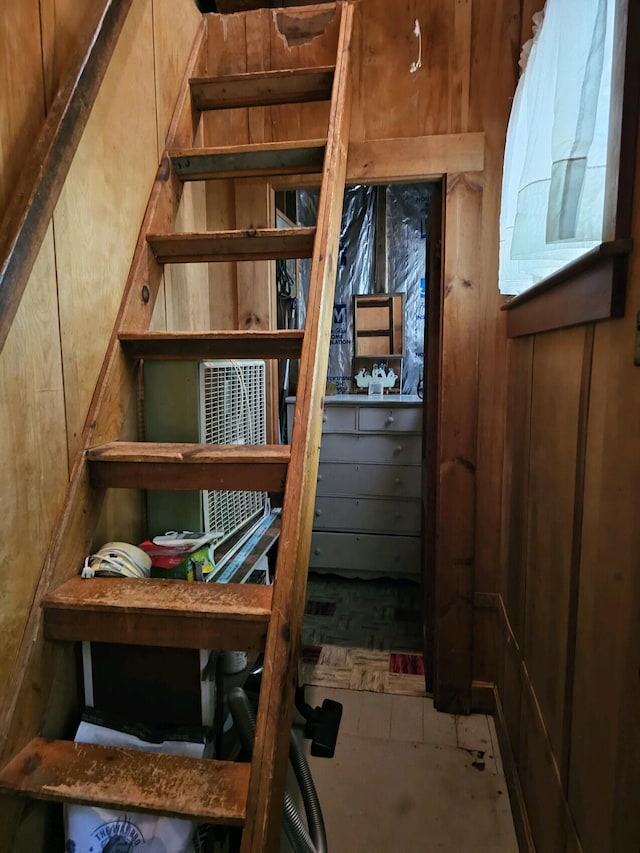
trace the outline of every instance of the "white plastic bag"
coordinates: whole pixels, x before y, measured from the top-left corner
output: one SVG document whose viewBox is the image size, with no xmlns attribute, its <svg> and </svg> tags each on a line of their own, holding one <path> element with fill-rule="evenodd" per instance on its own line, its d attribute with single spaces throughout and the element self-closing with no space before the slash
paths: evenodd
<svg viewBox="0 0 640 853">
<path fill-rule="evenodd" d="M 130 811 L 123 812 L 83 805 L 67 805 L 65 812 L 66 853 L 194 853 L 192 840 L 196 826 L 193 821 Z M 165 740 L 159 743 L 147 741 L 127 732 L 84 721 L 80 723 L 75 739 L 76 742 L 115 746 L 197 758 L 203 758 L 204 744 L 178 740 Z"/>
</svg>

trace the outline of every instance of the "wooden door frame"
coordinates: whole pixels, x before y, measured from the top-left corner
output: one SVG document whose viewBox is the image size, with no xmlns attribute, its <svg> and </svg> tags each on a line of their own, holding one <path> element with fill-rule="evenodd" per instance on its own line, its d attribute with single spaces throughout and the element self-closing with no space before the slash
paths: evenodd
<svg viewBox="0 0 640 853">
<path fill-rule="evenodd" d="M 440 273 L 426 290 L 435 327 L 430 341 L 425 338 L 425 355 L 432 346 L 431 365 L 426 364 L 425 393 L 435 403 L 431 413 L 424 412 L 423 434 L 430 445 L 423 448 L 423 573 L 425 632 L 424 652 L 426 686 L 439 710 L 462 715 L 471 712 L 472 679 L 473 603 L 475 563 L 475 518 L 479 316 L 478 297 L 481 278 L 482 183 L 484 164 L 484 133 L 463 134 L 388 140 L 370 140 L 351 143 L 347 168 L 347 184 L 429 183 L 440 187 Z M 294 189 L 318 185 L 316 176 L 286 176 L 271 183 L 274 189 Z M 427 161 L 434 169 L 427 171 Z"/>
<path fill-rule="evenodd" d="M 442 284 L 443 266 L 442 259 L 444 216 L 444 203 L 441 179 L 433 182 L 427 230 L 424 349 L 422 468 L 422 495 L 423 517 L 422 556 L 425 685 L 427 694 L 434 695 L 435 689 L 436 610 L 435 606 L 437 551 L 437 503 L 439 462 L 438 451 L 440 383 L 442 328 Z"/>
<path fill-rule="evenodd" d="M 462 715 L 471 712 L 473 637 L 473 595 L 475 559 L 475 451 L 477 420 L 477 279 L 477 245 L 470 237 L 480 234 L 481 186 L 469 174 L 446 175 L 431 184 L 433 188 L 428 226 L 425 344 L 425 371 L 423 425 L 423 587 L 425 685 L 438 710 Z"/>
<path fill-rule="evenodd" d="M 446 173 L 442 178 L 440 276 L 432 276 L 432 305 L 437 313 L 432 321 L 437 340 L 426 341 L 435 362 L 428 371 L 435 410 L 430 421 L 427 413 L 427 438 L 434 443 L 426 465 L 425 533 L 430 537 L 426 540 L 425 592 L 433 633 L 433 692 L 435 708 L 449 713 L 468 714 L 472 711 L 473 649 L 473 598 L 475 577 L 476 497 L 476 454 L 478 409 L 479 294 L 482 274 L 482 175 L 475 172 Z"/>
</svg>

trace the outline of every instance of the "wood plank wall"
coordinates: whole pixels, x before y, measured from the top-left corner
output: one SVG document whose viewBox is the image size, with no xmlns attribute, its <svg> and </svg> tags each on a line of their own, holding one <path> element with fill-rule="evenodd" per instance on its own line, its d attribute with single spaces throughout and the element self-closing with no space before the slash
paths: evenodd
<svg viewBox="0 0 640 853">
<path fill-rule="evenodd" d="M 640 252 L 635 248 L 631 258 L 625 318 L 515 339 L 508 342 L 507 409 L 504 457 L 502 540 L 498 693 L 529 821 L 532 843 L 539 852 L 632 853 L 638 849 L 640 830 L 637 796 L 640 789 L 640 740 L 637 733 L 640 705 L 638 665 L 640 658 L 640 450 L 638 444 L 640 417 L 640 369 L 632 364 L 637 312 L 640 302 Z M 640 217 L 634 215 L 633 236 L 636 247 L 640 238 Z M 634 214 L 640 199 L 640 183 L 637 163 Z"/>
<path fill-rule="evenodd" d="M 187 52 L 193 38 L 194 23 L 197 19 L 191 7 L 183 1 L 178 8 L 187 7 L 187 13 L 181 18 L 170 3 L 164 2 L 153 6 L 156 48 L 155 53 L 158 70 L 156 77 L 157 126 L 157 153 L 161 155 L 175 102 L 175 88 L 182 79 Z M 200 330 L 208 328 L 209 306 L 208 264 L 191 264 L 187 265 L 166 265 L 164 271 L 165 282 L 170 282 L 170 286 L 162 285 L 157 299 L 151 326 L 156 330 Z M 176 223 L 176 230 L 206 231 L 206 210 L 205 187 L 202 182 L 185 183 Z M 169 79 L 175 84 L 169 88 L 166 83 Z"/>
<path fill-rule="evenodd" d="M 94 106 L 0 359 L 0 469 L 3 473 L 0 489 L 0 631 L 4 639 L 0 662 L 0 709 L 9 701 L 12 671 L 44 560 L 66 490 L 70 470 L 108 340 L 111 335 L 139 229 L 183 71 L 200 17 L 192 0 L 135 0 Z M 7 0 L 0 21 L 0 207 L 12 194 L 24 149 L 37 134 L 90 10 L 100 4 L 100 0 L 80 4 L 64 0 Z M 141 533 L 141 502 L 134 493 L 106 501 L 104 517 L 96 536 L 137 541 Z M 12 803 L 4 799 L 0 803 L 0 850 L 44 850 L 36 840 L 43 827 L 31 809 L 18 830 Z M 76 696 L 75 674 L 61 670 L 63 704 L 49 707 L 45 730 L 60 734 Z M 129 426 L 137 429 L 134 411 Z"/>
<path fill-rule="evenodd" d="M 640 576 L 640 512 L 638 428 L 640 421 L 640 375 L 632 363 L 637 309 L 640 302 L 640 258 L 636 249 L 631 260 L 626 318 L 533 336 L 509 342 L 509 396 L 505 456 L 502 601 L 503 657 L 498 687 L 537 850 L 582 850 L 586 853 L 636 851 L 640 835 L 636 793 L 640 788 L 637 723 L 640 706 L 638 671 Z M 634 243 L 640 238 L 637 216 Z"/>
</svg>

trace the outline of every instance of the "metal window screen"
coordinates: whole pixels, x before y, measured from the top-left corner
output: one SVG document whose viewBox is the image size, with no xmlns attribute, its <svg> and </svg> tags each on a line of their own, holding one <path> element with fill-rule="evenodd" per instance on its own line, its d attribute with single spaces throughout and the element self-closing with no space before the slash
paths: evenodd
<svg viewBox="0 0 640 853">
<path fill-rule="evenodd" d="M 264 361 L 230 360 L 217 360 L 200 363 L 201 401 L 201 432 L 203 442 L 217 444 L 251 445 L 266 444 L 266 411 L 265 366 Z M 223 531 L 224 536 L 218 543 L 226 540 L 251 520 L 264 512 L 267 498 L 266 492 L 217 490 L 203 492 L 203 517 L 206 531 L 217 530 Z"/>
</svg>

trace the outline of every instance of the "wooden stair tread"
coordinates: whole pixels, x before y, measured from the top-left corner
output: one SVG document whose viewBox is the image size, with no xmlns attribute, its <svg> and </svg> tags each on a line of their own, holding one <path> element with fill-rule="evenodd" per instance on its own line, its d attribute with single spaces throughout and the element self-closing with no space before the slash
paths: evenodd
<svg viewBox="0 0 640 853">
<path fill-rule="evenodd" d="M 312 256 L 315 231 L 315 227 L 298 227 L 294 228 L 272 228 L 216 232 L 192 233 L 175 233 L 158 235 L 148 234 L 147 239 L 159 263 L 220 262 L 303 258 Z"/>
<path fill-rule="evenodd" d="M 231 330 L 216 332 L 168 332 L 120 333 L 119 338 L 123 349 L 132 357 L 150 359 L 204 360 L 212 358 L 299 358 L 304 334 L 303 330 L 250 330 L 244 331 Z"/>
<path fill-rule="evenodd" d="M 290 454 L 289 445 L 225 445 L 213 444 L 115 441 L 89 449 L 86 456 L 93 461 L 131 462 L 135 463 L 154 462 L 178 462 L 186 465 L 207 463 L 216 464 L 256 464 L 263 463 L 286 464 L 289 460 Z"/>
<path fill-rule="evenodd" d="M 266 175 L 297 174 L 321 171 L 323 162 L 326 139 L 301 141 L 253 144 L 212 148 L 196 148 L 171 151 L 170 156 L 176 174 L 183 180 L 200 180 L 212 178 L 243 177 Z"/>
<path fill-rule="evenodd" d="M 329 100 L 331 96 L 335 65 L 325 66 L 254 72 L 211 78 L 191 78 L 190 83 L 192 102 L 197 109 L 204 110 L 224 109 Z"/>
<path fill-rule="evenodd" d="M 226 445 L 144 442 L 122 442 L 110 443 L 89 449 L 87 455 L 92 483 L 97 486 L 142 489 L 225 489 L 281 492 L 284 488 L 290 453 L 289 445 Z"/>
<path fill-rule="evenodd" d="M 250 764 L 190 758 L 115 747 L 36 738 L 29 743 L 0 771 L 0 791 L 60 802 L 85 804 L 118 810 L 148 812 L 226 825 L 243 825 L 245 820 Z"/>
<path fill-rule="evenodd" d="M 43 600 L 45 633 L 51 639 L 66 641 L 114 642 L 150 646 L 230 650 L 263 650 L 271 609 L 272 587 L 262 584 L 231 584 L 174 580 L 125 578 L 120 577 L 84 579 L 78 575 L 67 581 Z"/>
</svg>

